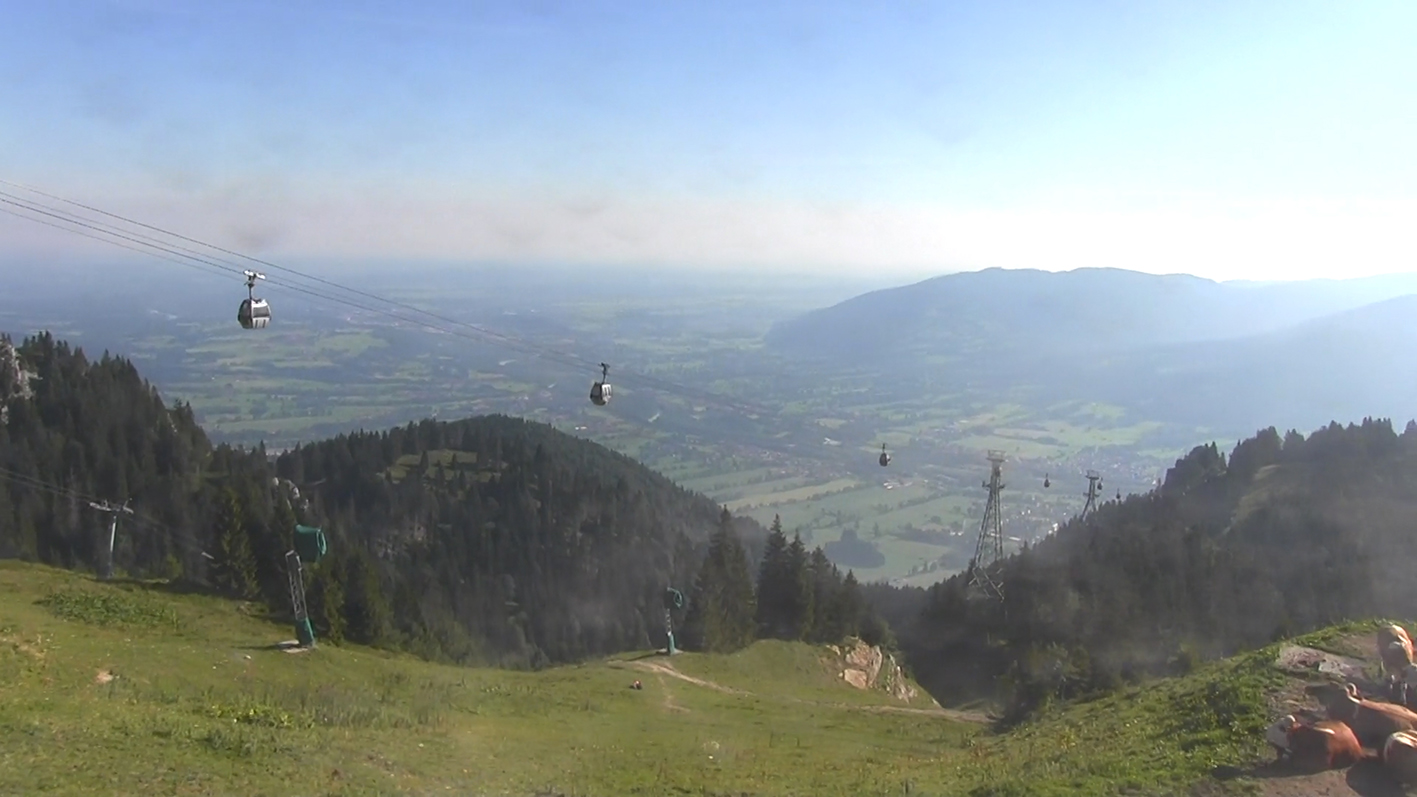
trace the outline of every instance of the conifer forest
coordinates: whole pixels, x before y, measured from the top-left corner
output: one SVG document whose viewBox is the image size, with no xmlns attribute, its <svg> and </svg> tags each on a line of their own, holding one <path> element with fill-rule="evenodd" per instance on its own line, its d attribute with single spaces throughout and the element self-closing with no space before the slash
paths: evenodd
<svg viewBox="0 0 1417 797">
<path fill-rule="evenodd" d="M 1303 433 L 1263 429 L 1228 453 L 1209 443 L 1178 459 L 1157 490 L 1110 501 L 998 564 L 1005 601 L 977 600 L 960 573 L 928 589 L 861 583 L 776 523 L 766 530 L 610 450 L 536 423 L 498 415 L 345 434 L 278 453 L 211 443 L 181 402 L 169 407 L 129 360 L 105 354 L 96 359 L 45 333 L 1 346 L 0 555 L 97 573 L 107 560 L 107 524 L 83 498 L 130 504 L 115 536 L 114 571 L 127 578 L 169 578 L 175 584 L 257 602 L 275 619 L 291 612 L 283 558 L 297 523 L 324 528 L 332 554 L 309 569 L 309 613 L 320 637 L 404 650 L 435 660 L 531 669 L 665 644 L 665 591 L 680 588 L 688 601 L 670 617 L 682 647 L 731 653 L 762 637 L 828 643 L 853 635 L 901 653 L 915 676 L 942 701 L 987 694 L 1003 698 L 1016 719 L 1055 699 L 1101 692 L 1353 617 L 1398 613 L 1417 599 L 1417 587 L 1401 576 L 1412 560 L 1411 532 L 1417 520 L 1417 425 L 1408 422 L 1400 434 L 1386 418 Z"/>
</svg>

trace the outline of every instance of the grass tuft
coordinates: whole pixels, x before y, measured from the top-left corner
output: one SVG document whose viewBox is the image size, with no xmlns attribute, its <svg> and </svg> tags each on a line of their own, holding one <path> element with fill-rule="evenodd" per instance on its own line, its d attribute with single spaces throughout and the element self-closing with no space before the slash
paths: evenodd
<svg viewBox="0 0 1417 797">
<path fill-rule="evenodd" d="M 180 617 L 173 608 L 150 596 L 131 594 L 114 590 L 98 591 L 67 587 L 55 591 L 35 602 L 47 608 L 55 615 L 66 620 L 108 627 L 155 628 L 178 629 Z"/>
</svg>

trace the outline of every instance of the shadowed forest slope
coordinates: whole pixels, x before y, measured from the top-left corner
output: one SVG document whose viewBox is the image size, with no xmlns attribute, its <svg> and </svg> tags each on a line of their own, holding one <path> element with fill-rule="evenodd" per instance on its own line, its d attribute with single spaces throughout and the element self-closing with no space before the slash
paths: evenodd
<svg viewBox="0 0 1417 797">
<path fill-rule="evenodd" d="M 107 560 L 107 519 L 88 502 L 131 503 L 117 533 L 114 558 L 118 575 L 168 578 L 238 597 L 260 599 L 278 614 L 290 606 L 284 558 L 297 523 L 323 527 L 330 541 L 330 555 L 307 568 L 309 609 L 319 636 L 413 650 L 431 658 L 531 666 L 663 644 L 663 594 L 670 585 L 689 593 L 710 539 L 726 521 L 750 564 L 760 557 L 766 532 L 752 520 L 728 517 L 709 498 L 689 492 L 628 458 L 543 425 L 497 416 L 345 435 L 280 454 L 211 445 L 185 404 L 168 408 L 130 362 L 106 355 L 95 361 L 45 333 L 16 346 L 0 340 L 0 556 L 99 571 Z"/>
<path fill-rule="evenodd" d="M 1400 436 L 1385 419 L 1342 427 L 1335 423 L 1308 436 L 1267 429 L 1238 445 L 1228 457 L 1213 444 L 1198 447 L 1168 471 L 1163 485 L 1149 493 L 1107 502 L 1085 520 L 1077 519 L 997 566 L 1006 590 L 1003 603 L 973 596 L 962 573 L 928 590 L 900 590 L 877 585 L 866 596 L 895 625 L 919 680 L 940 699 L 957 699 L 993 689 L 1023 712 L 1050 699 L 1108 689 L 1150 674 L 1183 672 L 1205 659 L 1232 654 L 1350 618 L 1405 615 L 1417 601 L 1417 582 L 1409 576 L 1417 562 L 1417 424 L 1409 423 Z"/>
</svg>

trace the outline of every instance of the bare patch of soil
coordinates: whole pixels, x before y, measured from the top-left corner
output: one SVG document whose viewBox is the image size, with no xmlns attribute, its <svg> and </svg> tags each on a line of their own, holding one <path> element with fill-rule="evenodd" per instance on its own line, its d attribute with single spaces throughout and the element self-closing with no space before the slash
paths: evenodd
<svg viewBox="0 0 1417 797">
<path fill-rule="evenodd" d="M 982 713 L 936 708 L 915 708 L 900 706 L 876 705 L 854 705 L 843 703 L 828 703 L 789 698 L 795 702 L 813 705 L 823 705 L 846 710 L 858 710 L 873 713 L 896 713 L 945 718 L 960 722 L 981 724 L 990 722 L 991 718 Z M 660 662 L 642 661 L 627 662 L 629 666 L 661 676 L 667 676 L 727 694 L 743 696 L 755 696 L 751 692 L 735 689 L 682 673 L 670 665 Z"/>
</svg>

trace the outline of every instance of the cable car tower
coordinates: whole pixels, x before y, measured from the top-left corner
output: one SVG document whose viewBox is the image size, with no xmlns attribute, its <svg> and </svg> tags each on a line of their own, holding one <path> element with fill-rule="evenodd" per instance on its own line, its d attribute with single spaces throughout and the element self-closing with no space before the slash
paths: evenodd
<svg viewBox="0 0 1417 797">
<path fill-rule="evenodd" d="M 1089 481 L 1088 491 L 1085 495 L 1086 499 L 1086 503 L 1078 519 L 1086 519 L 1089 514 L 1096 511 L 1096 500 L 1100 494 L 1103 484 L 1101 475 L 1095 470 L 1089 469 L 1086 474 Z"/>
<path fill-rule="evenodd" d="M 114 568 L 114 551 L 117 527 L 120 514 L 134 515 L 126 500 L 122 506 L 115 506 L 106 501 L 101 503 L 89 502 L 90 506 L 97 510 L 111 515 L 109 534 L 107 558 L 104 565 L 103 580 L 112 580 Z"/>
<path fill-rule="evenodd" d="M 1003 584 L 988 571 L 1003 559 L 1003 542 L 1000 498 L 1002 490 L 1005 486 L 1002 480 L 1002 465 L 1006 457 L 1002 451 L 990 450 L 987 455 L 991 465 L 990 480 L 982 485 L 989 493 L 974 556 L 970 561 L 968 588 L 975 588 L 999 600 L 1003 600 Z"/>
</svg>

